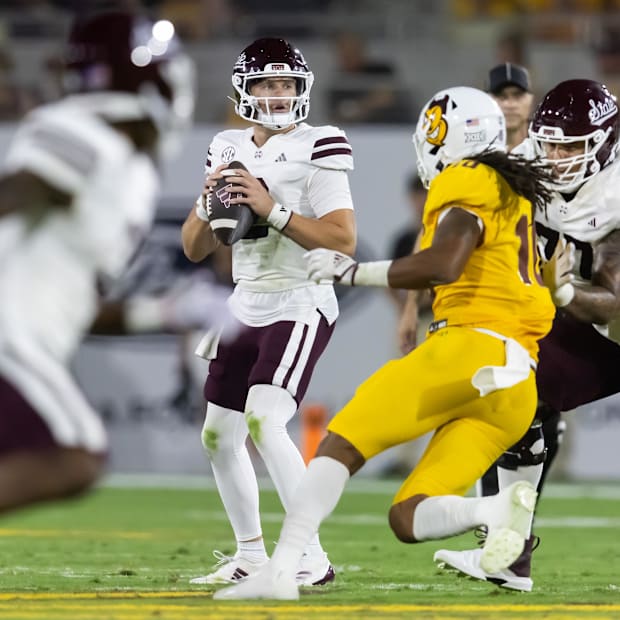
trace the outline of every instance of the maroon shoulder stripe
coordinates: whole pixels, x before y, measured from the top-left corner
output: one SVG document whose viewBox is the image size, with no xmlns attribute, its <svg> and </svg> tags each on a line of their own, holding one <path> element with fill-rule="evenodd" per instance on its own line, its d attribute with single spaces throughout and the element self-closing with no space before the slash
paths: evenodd
<svg viewBox="0 0 620 620">
<path fill-rule="evenodd" d="M 329 144 L 333 144 L 340 143 L 349 144 L 347 139 L 343 136 L 334 136 L 332 137 L 320 139 L 315 142 L 313 148 L 315 149 L 318 147 L 324 146 Z"/>
<path fill-rule="evenodd" d="M 347 155 L 352 156 L 352 150 L 349 148 L 335 148 L 313 153 L 310 160 L 315 160 L 317 159 L 334 155 Z"/>
</svg>

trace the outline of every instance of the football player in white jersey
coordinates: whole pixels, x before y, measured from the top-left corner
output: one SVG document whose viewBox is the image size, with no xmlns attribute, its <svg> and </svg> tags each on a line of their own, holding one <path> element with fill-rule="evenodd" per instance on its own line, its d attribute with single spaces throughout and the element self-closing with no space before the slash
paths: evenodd
<svg viewBox="0 0 620 620">
<path fill-rule="evenodd" d="M 111 12 L 78 19 L 71 30 L 66 55 L 66 83 L 68 94 L 64 99 L 31 112 L 23 121 L 10 147 L 0 179 L 0 405 L 0 513 L 36 502 L 69 496 L 87 489 L 100 474 L 106 449 L 106 436 L 100 419 L 90 407 L 67 370 L 70 360 L 98 311 L 98 290 L 120 274 L 152 221 L 159 184 L 157 162 L 178 131 L 190 122 L 193 106 L 192 64 L 180 50 L 171 22 L 153 22 L 143 17 L 123 12 Z"/>
<path fill-rule="evenodd" d="M 237 542 L 237 551 L 231 558 L 214 551 L 219 561 L 212 574 L 194 579 L 194 583 L 232 583 L 258 570 L 268 559 L 262 535 L 256 476 L 245 444 L 248 432 L 262 457 L 286 510 L 305 468 L 302 457 L 285 429 L 306 391 L 314 366 L 328 343 L 339 311 L 332 285 L 308 282 L 303 255 L 307 250 L 323 246 L 351 254 L 356 246 L 356 229 L 347 172 L 353 168 L 352 150 L 342 130 L 331 126 L 314 127 L 304 122 L 308 115 L 313 76 L 300 51 L 281 38 L 257 40 L 240 53 L 232 71 L 236 114 L 253 123 L 248 129 L 223 131 L 214 137 L 206 158 L 206 188 L 187 218 L 182 231 L 184 250 L 191 261 L 200 261 L 218 246 L 202 202 L 230 161 L 240 160 L 248 171 L 236 171 L 231 190 L 245 194 L 241 202 L 248 204 L 260 219 L 244 238 L 233 245 L 233 278 L 236 284 L 229 305 L 244 327 L 236 341 L 227 344 L 211 342 L 202 354 L 211 360 L 204 393 L 208 402 L 202 441 Z M 320 585 L 334 578 L 333 569 L 316 535 L 306 550 L 298 575 L 300 585 Z"/>
<path fill-rule="evenodd" d="M 522 440 L 497 461 L 497 471 L 500 490 L 518 479 L 527 479 L 541 491 L 546 473 L 558 450 L 560 431 L 557 422 L 560 413 L 620 392 L 620 346 L 608 335 L 608 325 L 617 315 L 620 298 L 620 161 L 617 157 L 620 133 L 620 117 L 616 99 L 603 84 L 591 80 L 577 79 L 562 82 L 546 94 L 535 113 L 529 131 L 529 138 L 513 151 L 531 159 L 537 156 L 553 167 L 555 178 L 553 199 L 544 211 L 536 214 L 536 227 L 543 258 L 547 261 L 543 271 L 557 308 L 553 329 L 540 343 L 540 357 L 537 372 L 537 383 L 540 402 L 536 422 Z M 506 588 L 529 591 L 534 587 L 531 575 L 531 551 L 537 540 L 531 536 L 522 555 L 512 566 L 498 574 L 487 574 L 479 566 L 479 549 L 460 552 L 441 550 L 435 554 L 435 559 L 476 578 L 488 580 Z M 545 430 L 543 443 L 540 423 L 552 427 Z M 483 487 L 484 495 L 494 491 Z"/>
</svg>

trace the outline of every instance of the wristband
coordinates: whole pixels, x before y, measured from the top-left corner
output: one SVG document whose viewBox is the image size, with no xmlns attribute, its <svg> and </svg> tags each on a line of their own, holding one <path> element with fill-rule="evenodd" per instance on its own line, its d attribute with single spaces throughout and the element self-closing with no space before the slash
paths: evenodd
<svg viewBox="0 0 620 620">
<path fill-rule="evenodd" d="M 275 203 L 272 209 L 266 219 L 268 223 L 279 231 L 282 231 L 288 224 L 293 214 L 292 210 L 281 204 Z"/>
<path fill-rule="evenodd" d="M 392 263 L 391 259 L 382 261 L 363 262 L 358 264 L 352 278 L 352 286 L 366 286 L 389 287 L 388 278 L 388 270 Z"/>
<path fill-rule="evenodd" d="M 208 213 L 204 205 L 204 198 L 202 194 L 201 194 L 196 201 L 196 207 L 195 211 L 196 215 L 201 221 L 209 223 L 209 218 Z"/>
<path fill-rule="evenodd" d="M 557 307 L 564 307 L 571 303 L 575 295 L 575 288 L 573 284 L 569 283 L 565 283 L 555 290 L 553 294 L 553 299 Z"/>
</svg>

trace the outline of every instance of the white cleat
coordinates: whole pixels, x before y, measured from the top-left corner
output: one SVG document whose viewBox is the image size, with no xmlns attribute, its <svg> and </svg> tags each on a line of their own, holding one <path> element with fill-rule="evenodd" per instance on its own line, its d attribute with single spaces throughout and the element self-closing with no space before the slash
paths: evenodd
<svg viewBox="0 0 620 620">
<path fill-rule="evenodd" d="M 481 552 L 479 564 L 481 569 L 488 574 L 494 574 L 504 570 L 516 561 L 523 551 L 526 540 L 529 536 L 532 518 L 536 503 L 537 494 L 533 486 L 528 481 L 519 481 L 502 491 L 496 496 L 496 500 L 502 503 L 498 505 L 498 512 L 488 524 L 489 529 L 484 546 Z"/>
<path fill-rule="evenodd" d="M 335 571 L 330 563 L 326 553 L 323 552 L 316 555 L 310 555 L 306 553 L 302 556 L 296 576 L 296 581 L 299 586 L 321 586 L 327 584 L 335 579 Z"/>
<path fill-rule="evenodd" d="M 246 578 L 259 572 L 266 565 L 268 558 L 261 562 L 251 561 L 239 555 L 238 553 L 233 556 L 227 556 L 219 551 L 215 550 L 213 554 L 218 561 L 214 567 L 216 570 L 209 574 L 191 579 L 189 583 L 196 585 L 208 585 L 237 583 Z"/>
<path fill-rule="evenodd" d="M 439 568 L 451 567 L 464 574 L 479 580 L 485 580 L 508 589 L 530 592 L 533 586 L 533 580 L 528 576 L 520 576 L 509 567 L 492 574 L 484 571 L 480 566 L 480 558 L 482 553 L 482 549 L 478 549 L 462 551 L 452 551 L 443 549 L 438 551 L 433 555 L 433 560 L 438 564 Z"/>
<path fill-rule="evenodd" d="M 271 568 L 268 564 L 264 570 L 244 580 L 236 585 L 227 587 L 215 592 L 213 598 L 217 600 L 238 600 L 259 599 L 282 600 L 299 600 L 299 594 L 298 586 L 294 577 L 287 577 L 281 574 L 276 577 L 271 573 Z"/>
</svg>

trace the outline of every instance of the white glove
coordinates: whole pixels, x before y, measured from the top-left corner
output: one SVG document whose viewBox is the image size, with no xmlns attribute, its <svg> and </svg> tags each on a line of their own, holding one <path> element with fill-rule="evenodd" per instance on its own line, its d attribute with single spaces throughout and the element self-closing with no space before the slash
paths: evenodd
<svg viewBox="0 0 620 620">
<path fill-rule="evenodd" d="M 194 329 L 201 330 L 217 329 L 221 331 L 221 338 L 226 341 L 234 338 L 243 326 L 230 311 L 227 301 L 230 295 L 230 290 L 225 287 L 212 284 L 199 280 L 191 280 L 180 288 L 174 289 L 161 299 L 165 326 L 176 331 L 182 331 Z"/>
<path fill-rule="evenodd" d="M 339 283 L 345 285 L 353 286 L 354 277 L 358 267 L 358 262 L 349 256 L 339 252 L 322 248 L 318 248 L 307 252 L 304 255 L 307 265 L 307 278 L 317 283 L 329 281 Z"/>
<path fill-rule="evenodd" d="M 553 299 L 557 306 L 562 307 L 569 304 L 574 296 L 574 287 L 572 283 L 574 278 L 572 271 L 575 264 L 575 246 L 571 243 L 567 243 L 564 237 L 560 237 L 557 244 L 553 255 L 549 261 L 542 263 L 541 268 L 544 283 L 549 289 Z"/>
</svg>

